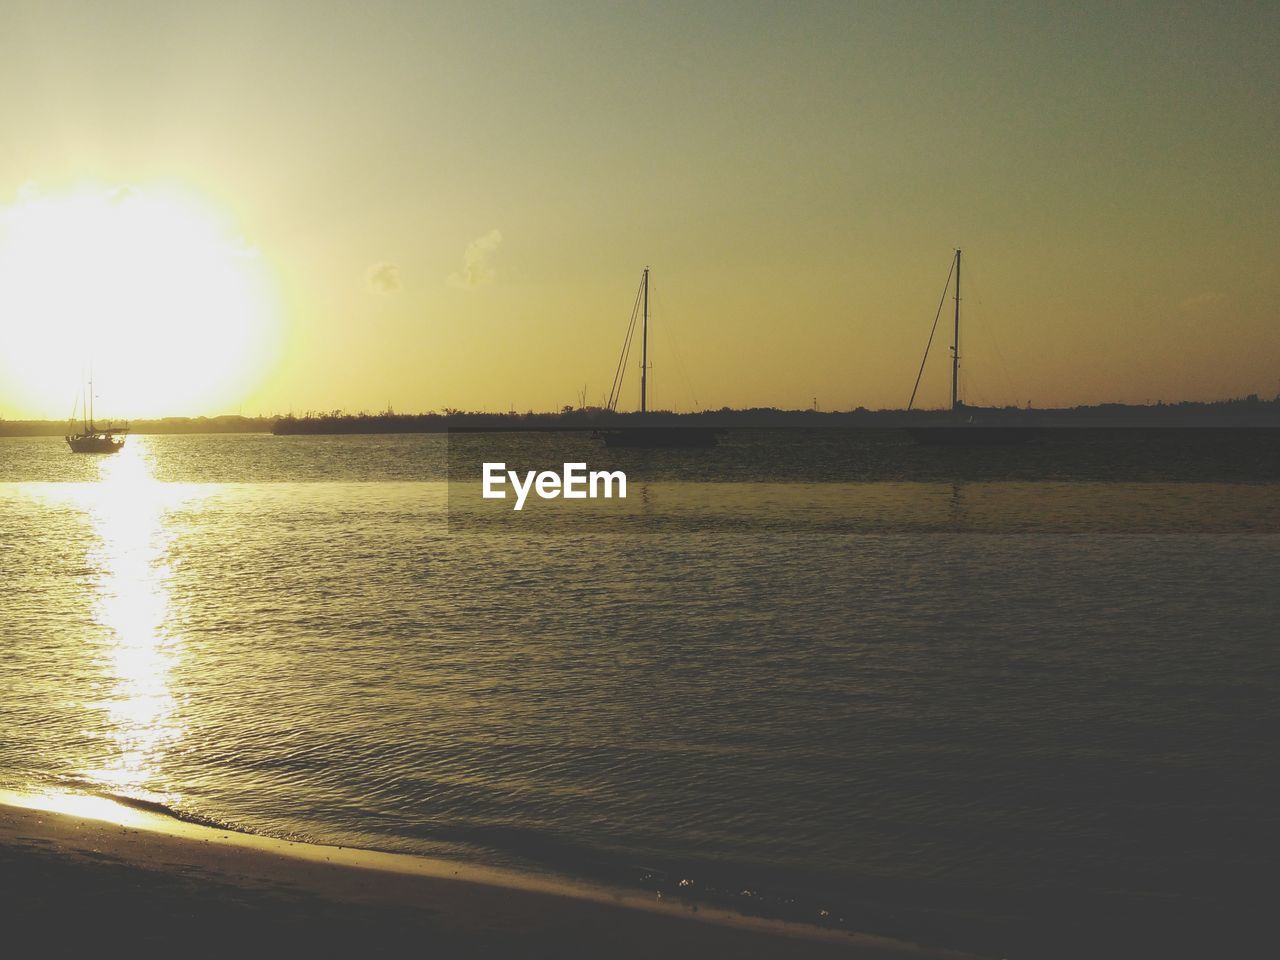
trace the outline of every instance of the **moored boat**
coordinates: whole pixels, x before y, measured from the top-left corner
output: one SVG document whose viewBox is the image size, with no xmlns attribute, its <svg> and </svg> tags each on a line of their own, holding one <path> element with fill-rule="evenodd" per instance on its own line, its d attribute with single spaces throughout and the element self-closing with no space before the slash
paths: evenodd
<svg viewBox="0 0 1280 960">
<path fill-rule="evenodd" d="M 82 427 L 79 432 L 72 433 L 69 428 L 65 439 L 71 451 L 76 453 L 105 454 L 118 452 L 124 445 L 129 429 L 127 424 L 121 427 L 110 424 L 99 426 L 95 423 L 93 413 L 93 386 L 90 378 L 84 405 Z M 74 410 L 72 419 L 74 423 Z"/>
<path fill-rule="evenodd" d="M 648 371 L 649 267 L 643 269 L 640 285 L 609 400 L 608 409 L 615 412 L 619 398 L 637 321 L 640 320 L 641 340 L 641 366 L 639 422 L 625 427 L 597 430 L 597 434 L 608 447 L 643 449 L 674 448 L 698 449 L 715 447 L 718 443 L 720 431 L 710 428 L 689 426 L 644 424 L 648 414 Z"/>
<path fill-rule="evenodd" d="M 1035 439 L 1037 431 L 1030 425 L 993 422 L 983 422 L 959 399 L 959 368 L 961 249 L 956 249 L 947 284 L 949 289 L 952 275 L 955 279 L 953 342 L 951 347 L 952 363 L 950 422 L 909 427 L 908 432 L 916 443 L 931 446 L 1002 446 L 1024 443 Z M 933 338 L 931 333 L 907 410 L 911 411 Z M 943 303 L 947 295 L 944 287 Z M 933 327 L 936 332 L 937 317 Z"/>
<path fill-rule="evenodd" d="M 708 448 L 718 446 L 719 430 L 702 427 L 656 426 L 650 427 L 641 426 L 628 428 L 620 428 L 598 431 L 608 447 L 617 448 L 653 449 L 658 448 Z"/>
</svg>

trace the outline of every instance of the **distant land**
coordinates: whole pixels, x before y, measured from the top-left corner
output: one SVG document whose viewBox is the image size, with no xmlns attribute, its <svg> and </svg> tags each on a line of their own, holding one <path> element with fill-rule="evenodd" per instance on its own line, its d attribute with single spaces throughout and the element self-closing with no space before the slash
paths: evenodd
<svg viewBox="0 0 1280 960">
<path fill-rule="evenodd" d="M 213 417 L 174 417 L 158 419 L 139 419 L 130 422 L 130 432 L 140 434 L 212 434 L 235 433 L 270 433 L 279 416 L 248 417 L 229 415 Z M 68 425 L 66 421 L 39 420 L 7 420 L 0 417 L 0 436 L 62 436 L 67 433 Z M 103 420 L 100 425 L 112 424 L 117 425 L 124 422 Z"/>
<path fill-rule="evenodd" d="M 466 431 L 592 430 L 631 426 L 683 426 L 726 429 L 779 428 L 889 428 L 949 422 L 952 414 L 944 410 L 871 410 L 863 408 L 846 411 L 787 410 L 774 408 L 722 409 L 685 413 L 657 411 L 642 415 L 589 407 L 551 412 L 497 413 L 454 410 L 412 414 L 383 413 L 309 412 L 303 415 L 188 417 L 133 420 L 129 429 L 136 434 L 192 434 L 271 433 L 278 435 L 312 435 L 446 432 L 450 430 Z M 1280 397 L 1268 400 L 1252 395 L 1239 399 L 1134 405 L 1113 403 L 1065 408 L 964 407 L 964 414 L 986 424 L 1021 424 L 1045 427 L 1280 427 Z M 65 421 L 0 419 L 0 436 L 62 436 L 67 430 Z"/>
</svg>

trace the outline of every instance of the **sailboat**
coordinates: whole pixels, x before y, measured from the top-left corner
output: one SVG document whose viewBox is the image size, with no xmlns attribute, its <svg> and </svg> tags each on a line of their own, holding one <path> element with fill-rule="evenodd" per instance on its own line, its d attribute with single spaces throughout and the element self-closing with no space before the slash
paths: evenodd
<svg viewBox="0 0 1280 960">
<path fill-rule="evenodd" d="M 615 413 L 619 398 L 634 334 L 638 313 L 641 332 L 640 423 L 636 426 L 597 431 L 608 447 L 653 448 L 707 448 L 717 446 L 719 432 L 710 428 L 646 424 L 645 420 L 651 416 L 648 406 L 648 352 L 649 284 L 650 270 L 647 265 L 643 270 L 640 285 L 609 399 L 608 410 Z"/>
<path fill-rule="evenodd" d="M 109 424 L 101 427 L 96 424 L 93 415 L 93 382 L 90 376 L 83 411 L 82 432 L 70 433 L 70 422 L 65 439 L 73 453 L 115 453 L 123 447 L 129 428 L 127 424 L 122 428 Z M 74 423 L 74 410 L 71 419 Z"/>
<path fill-rule="evenodd" d="M 955 279 L 953 341 L 951 348 L 952 361 L 950 423 L 927 426 L 911 427 L 907 430 L 917 443 L 928 445 L 966 446 L 1005 445 L 1024 443 L 1034 438 L 1035 432 L 1031 427 L 977 422 L 959 398 L 959 370 L 961 250 L 956 248 L 951 269 Z M 907 410 L 912 409 L 933 337 L 931 333 Z"/>
</svg>

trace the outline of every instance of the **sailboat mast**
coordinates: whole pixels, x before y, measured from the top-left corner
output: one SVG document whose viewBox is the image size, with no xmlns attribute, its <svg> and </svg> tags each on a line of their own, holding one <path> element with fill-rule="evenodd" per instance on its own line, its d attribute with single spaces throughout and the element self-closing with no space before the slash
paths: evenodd
<svg viewBox="0 0 1280 960">
<path fill-rule="evenodd" d="M 88 387 L 87 410 L 88 420 L 86 424 L 86 432 L 89 432 L 94 422 L 93 411 L 93 385 L 92 372 L 90 372 Z"/>
<path fill-rule="evenodd" d="M 648 369 L 647 356 L 647 333 L 649 290 L 649 267 L 645 266 L 642 277 L 643 295 L 642 348 L 641 399 L 641 413 L 647 412 L 647 373 Z"/>
<path fill-rule="evenodd" d="M 961 250 L 957 248 L 955 256 L 955 272 L 956 278 L 954 328 L 952 352 L 953 356 L 952 377 L 952 397 L 951 408 L 954 413 L 959 409 L 958 390 L 959 348 L 960 296 Z"/>
</svg>

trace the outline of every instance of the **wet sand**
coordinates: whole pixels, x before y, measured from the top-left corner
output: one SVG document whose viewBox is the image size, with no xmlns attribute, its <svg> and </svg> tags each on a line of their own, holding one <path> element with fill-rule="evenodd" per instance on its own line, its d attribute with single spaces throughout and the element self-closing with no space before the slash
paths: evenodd
<svg viewBox="0 0 1280 960">
<path fill-rule="evenodd" d="M 0 796 L 0 900 L 5 906 L 6 941 L 45 951 L 108 950 L 204 956 L 281 951 L 287 955 L 334 954 L 470 957 L 573 958 L 579 957 L 914 958 L 960 956 L 873 937 L 765 921 L 703 908 L 695 914 L 689 905 L 648 901 L 645 897 L 442 861 L 274 840 L 197 826 L 108 803 L 58 804 L 65 812 L 27 807 L 31 800 Z"/>
</svg>

